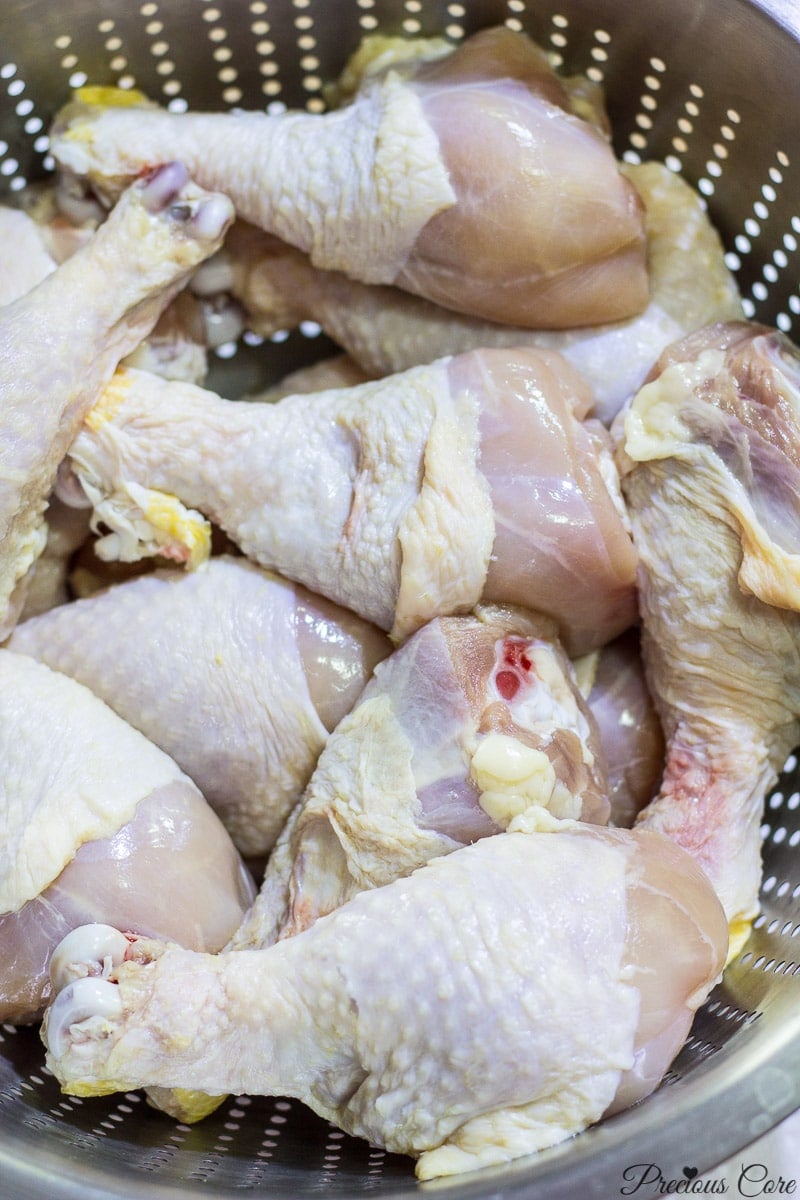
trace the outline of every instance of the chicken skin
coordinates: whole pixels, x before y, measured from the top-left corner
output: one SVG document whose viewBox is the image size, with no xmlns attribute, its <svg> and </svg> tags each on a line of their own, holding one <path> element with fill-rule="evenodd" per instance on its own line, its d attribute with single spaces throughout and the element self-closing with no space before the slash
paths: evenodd
<svg viewBox="0 0 800 1200">
<path fill-rule="evenodd" d="M 608 425 L 624 402 L 636 392 L 662 350 L 681 335 L 715 321 L 743 317 L 737 288 L 724 260 L 723 248 L 697 193 L 683 180 L 658 162 L 623 167 L 645 205 L 650 299 L 642 314 L 611 325 L 601 312 L 596 326 L 560 331 L 524 328 L 463 316 L 395 288 L 364 285 L 340 272 L 317 269 L 302 252 L 243 222 L 236 222 L 214 262 L 198 270 L 192 287 L 225 287 L 243 304 L 249 327 L 264 337 L 313 319 L 373 378 L 472 349 L 534 345 L 560 352 L 582 373 L 593 389 L 596 415 Z"/>
<path fill-rule="evenodd" d="M 150 1085 L 298 1097 L 336 1125 L 391 1150 L 418 1156 L 417 1174 L 424 1179 L 503 1162 L 555 1143 L 652 1091 L 687 1034 L 694 1011 L 719 977 L 727 945 L 725 920 L 707 879 L 689 856 L 656 832 L 596 829 L 567 822 L 553 833 L 503 833 L 432 861 L 409 877 L 361 894 L 302 933 L 263 950 L 206 956 L 150 941 L 134 941 L 120 961 L 75 962 L 84 976 L 60 991 L 43 1024 L 48 1064 L 69 1094 L 86 1096 Z"/>
<path fill-rule="evenodd" d="M 638 629 L 631 629 L 605 646 L 576 662 L 574 666 L 581 691 L 597 724 L 602 750 L 608 772 L 608 796 L 611 809 L 610 824 L 631 828 L 637 814 L 654 797 L 663 771 L 665 746 L 662 728 L 645 677 Z"/>
<path fill-rule="evenodd" d="M 225 830 L 196 787 L 170 758 L 129 727 L 83 686 L 25 656 L 0 650 L 0 748 L 4 765 L 0 803 L 4 835 L 0 856 L 0 1021 L 30 1021 L 40 1015 L 49 994 L 48 965 L 53 949 L 70 930 L 87 922 L 106 921 L 197 949 L 220 950 L 237 926 L 254 896 L 254 887 Z"/>
<path fill-rule="evenodd" d="M 44 515 L 61 459 L 120 361 L 150 331 L 161 311 L 197 264 L 217 249 L 233 215 L 228 199 L 203 192 L 189 182 L 184 167 L 174 163 L 129 187 L 108 219 L 87 244 L 24 296 L 0 309 L 0 390 L 4 399 L 0 421 L 2 464 L 0 483 L 0 637 L 10 632 L 23 603 L 26 576 L 47 541 Z"/>
<path fill-rule="evenodd" d="M 18 625 L 7 646 L 78 680 L 179 764 L 219 815 L 240 851 L 249 857 L 269 851 L 288 814 L 301 795 L 330 731 L 351 708 L 376 663 L 390 651 L 389 639 L 352 614 L 239 558 L 215 557 L 196 572 L 160 571 L 117 585 L 94 596 L 65 605 Z"/>
<path fill-rule="evenodd" d="M 668 744 L 661 791 L 639 817 L 641 826 L 661 830 L 697 858 L 716 888 L 731 925 L 732 950 L 739 949 L 757 912 L 761 869 L 760 823 L 765 795 L 800 736 L 800 512 L 800 354 L 782 334 L 758 325 L 741 322 L 712 326 L 673 345 L 665 352 L 625 418 L 623 460 L 624 486 L 639 554 L 644 653 L 648 679 Z"/>
<path fill-rule="evenodd" d="M 128 93 L 115 95 L 108 89 L 83 89 L 59 116 L 51 133 L 51 150 L 62 170 L 86 179 L 108 195 L 151 164 L 180 159 L 201 184 L 230 194 L 239 216 L 308 253 L 316 267 L 343 272 L 366 283 L 393 284 L 451 308 L 496 321 L 560 328 L 622 319 L 642 310 L 647 302 L 646 246 L 641 205 L 634 188 L 619 172 L 607 135 L 577 113 L 575 98 L 550 67 L 546 55 L 525 36 L 500 28 L 484 30 L 436 61 L 409 62 L 367 75 L 350 102 L 330 113 L 170 113 Z"/>
<path fill-rule="evenodd" d="M 552 624 L 518 610 L 480 607 L 473 616 L 436 619 L 417 632 L 379 666 L 352 712 L 340 722 L 324 749 L 302 801 L 288 823 L 269 862 L 257 903 L 230 943 L 233 949 L 258 947 L 297 933 L 365 888 L 381 886 L 458 847 L 506 829 L 526 813 L 528 821 L 573 818 L 604 825 L 608 818 L 607 779 L 597 728 L 577 688 L 569 661 L 555 638 Z"/>
<path fill-rule="evenodd" d="M 609 434 L 596 422 L 581 421 L 592 401 L 585 383 L 563 359 L 542 350 L 475 352 L 356 387 L 288 397 L 273 405 L 224 401 L 210 392 L 133 371 L 119 372 L 70 450 L 70 463 L 94 507 L 94 519 L 110 532 L 98 544 L 99 555 L 128 561 L 159 552 L 195 564 L 208 554 L 209 528 L 197 511 L 223 529 L 247 556 L 346 607 L 400 639 L 435 616 L 470 611 L 478 601 L 515 604 L 553 617 L 568 653 L 581 653 L 619 634 L 636 620 L 635 557 L 616 484 Z"/>
</svg>

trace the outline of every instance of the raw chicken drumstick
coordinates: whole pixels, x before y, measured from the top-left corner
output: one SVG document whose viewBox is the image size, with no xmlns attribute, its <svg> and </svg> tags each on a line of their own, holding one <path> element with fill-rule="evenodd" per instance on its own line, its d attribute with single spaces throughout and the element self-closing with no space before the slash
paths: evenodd
<svg viewBox="0 0 800 1200">
<path fill-rule="evenodd" d="M 70 594 L 68 579 L 72 556 L 91 537 L 90 524 L 91 510 L 84 505 L 77 508 L 64 503 L 54 492 L 50 499 L 44 514 L 46 525 L 46 542 L 40 555 L 32 565 L 25 582 L 25 598 L 19 617 L 20 623 L 68 601 Z"/>
<path fill-rule="evenodd" d="M 340 272 L 317 269 L 302 252 L 244 222 L 235 223 L 221 252 L 192 278 L 193 290 L 226 288 L 243 304 L 251 330 L 266 336 L 309 319 L 318 323 L 370 376 L 379 377 L 450 354 L 493 346 L 513 347 L 535 345 L 560 351 L 584 375 L 594 391 L 596 415 L 609 424 L 624 401 L 634 394 L 664 347 L 686 333 L 715 321 L 743 317 L 736 285 L 724 262 L 723 247 L 695 191 L 665 166 L 654 162 L 623 168 L 645 204 L 651 298 L 644 312 L 630 320 L 590 328 L 555 331 L 508 326 L 463 316 L 395 288 L 368 286 Z"/>
<path fill-rule="evenodd" d="M 224 530 L 249 557 L 353 610 L 400 639 L 435 616 L 471 610 L 478 601 L 515 604 L 552 615 L 570 654 L 604 643 L 636 621 L 635 556 L 626 527 L 606 431 L 596 422 L 580 422 L 592 400 L 582 380 L 563 359 L 544 350 L 475 352 L 353 388 L 285 398 L 275 405 L 225 401 L 206 391 L 134 371 L 119 372 L 70 450 L 71 464 L 94 507 L 95 520 L 112 532 L 96 546 L 101 557 L 131 560 L 156 551 L 195 563 L 207 553 L 208 529 L 196 509 Z"/>
<path fill-rule="evenodd" d="M 595 724 L 578 691 L 569 661 L 556 642 L 552 623 L 517 610 L 480 606 L 473 616 L 436 619 L 412 636 L 377 671 L 353 711 L 340 722 L 326 746 L 302 800 L 290 818 L 268 862 L 259 897 L 226 949 L 258 949 L 298 933 L 360 892 L 405 876 L 432 858 L 508 828 L 547 828 L 561 817 L 605 823 L 609 810 L 605 769 Z M 222 1099 L 182 1089 L 150 1088 L 150 1101 L 179 1120 L 191 1123 L 205 1116 Z"/>
<path fill-rule="evenodd" d="M 517 610 L 481 607 L 474 616 L 436 619 L 417 632 L 379 666 L 352 712 L 342 720 L 327 743 L 300 805 L 291 818 L 269 862 L 258 901 L 230 945 L 236 949 L 258 947 L 296 933 L 366 888 L 381 886 L 458 847 L 510 827 L 524 815 L 528 825 L 537 819 L 571 818 L 604 824 L 608 818 L 607 782 L 597 728 L 575 684 L 570 663 L 555 640 L 552 624 Z"/>
<path fill-rule="evenodd" d="M 18 626 L 8 644 L 11 649 L 40 660 L 84 684 L 174 760 L 188 774 L 223 821 L 239 850 L 250 857 L 268 852 L 289 812 L 301 795 L 330 731 L 352 707 L 377 661 L 390 651 L 388 639 L 356 616 L 241 559 L 217 557 L 195 572 L 161 571 L 113 587 L 93 597 L 68 604 Z"/>
<path fill-rule="evenodd" d="M 83 686 L 22 655 L 0 649 L 0 754 L 3 764 L 1 801 L 3 837 L 0 847 L 0 1021 L 30 1021 L 40 1015 L 49 994 L 48 965 L 53 950 L 68 931 L 91 921 L 103 921 L 174 941 L 197 950 L 219 951 L 239 924 L 255 893 L 252 882 L 222 825 L 194 785 L 167 756 L 132 729 Z"/>
<path fill-rule="evenodd" d="M 666 351 L 626 417 L 623 461 L 629 465 L 624 484 L 640 559 L 643 647 L 650 686 L 667 738 L 667 758 L 660 794 L 640 815 L 642 825 L 662 831 L 697 858 L 714 885 L 730 921 L 732 952 L 739 949 L 757 912 L 760 877 L 760 825 L 765 795 L 800 736 L 800 356 L 782 333 L 742 322 L 718 325 L 685 338 Z"/>
<path fill-rule="evenodd" d="M 242 330 L 241 310 L 234 300 L 213 295 L 201 298 L 183 290 L 166 307 L 150 333 L 123 361 L 130 365 L 189 382 L 202 383 L 208 371 L 207 348 L 238 337 Z M 8 304 L 25 294 L 90 240 L 97 226 L 72 226 L 54 211 L 51 194 L 45 192 L 32 204 L 29 212 L 0 206 L 0 304 Z"/>
<path fill-rule="evenodd" d="M 622 827 L 631 827 L 639 811 L 651 800 L 658 787 L 663 769 L 665 745 L 661 724 L 646 682 L 641 652 L 639 629 L 631 629 L 610 643 L 575 662 L 574 667 L 580 689 L 597 724 L 602 752 L 608 772 L 608 796 L 611 809 L 610 824 Z"/>
<path fill-rule="evenodd" d="M 80 979 L 59 993 L 42 1026 L 50 1065 L 67 1093 L 86 1096 L 146 1086 L 294 1096 L 347 1131 L 397 1152 L 420 1155 L 416 1173 L 423 1179 L 508 1160 L 554 1144 L 652 1091 L 687 1035 L 692 1016 L 720 975 L 727 945 L 724 916 L 706 878 L 690 857 L 655 832 L 598 829 L 566 822 L 557 833 L 503 833 L 434 860 L 409 877 L 361 894 L 302 933 L 263 950 L 206 956 L 151 941 L 133 941 L 121 963 L 92 946 L 67 948 L 78 969 L 110 977 Z"/>
<path fill-rule="evenodd" d="M 27 212 L 0 206 L 0 305 L 10 304 L 27 293 L 91 238 L 94 230 L 71 225 L 53 211 L 52 195 L 46 193 L 39 197 L 33 207 L 36 219 Z M 165 308 L 149 335 L 122 361 L 175 378 L 201 383 L 207 372 L 208 323 L 200 314 L 219 303 L 210 299 L 202 301 L 184 290 Z M 84 505 L 83 513 L 64 504 L 58 496 L 52 495 L 45 513 L 47 541 L 40 556 L 31 567 L 25 582 L 25 596 L 20 619 L 43 612 L 67 599 L 66 580 L 70 556 L 89 535 L 89 513 Z"/>
<path fill-rule="evenodd" d="M 107 220 L 87 245 L 20 299 L 0 309 L 0 392 L 3 398 L 0 432 L 2 475 L 0 482 L 0 637 L 10 632 L 23 601 L 26 575 L 47 540 L 44 514 L 60 463 L 86 415 L 121 360 L 150 330 L 164 307 L 199 262 L 217 249 L 233 215 L 228 199 L 196 189 L 180 164 L 171 164 L 129 188 Z"/>
<path fill-rule="evenodd" d="M 642 207 L 634 189 L 621 175 L 608 140 L 593 123 L 577 115 L 570 93 L 550 68 L 545 54 L 523 35 L 502 28 L 480 32 L 442 59 L 370 75 L 348 105 L 330 113 L 169 113 L 132 94 L 85 88 L 61 113 L 51 133 L 51 150 L 61 169 L 89 179 L 101 192 L 114 195 L 123 183 L 156 163 L 179 158 L 202 185 L 227 192 L 241 217 L 309 253 L 315 266 L 344 272 L 367 283 L 394 284 L 460 311 L 527 326 L 569 327 L 625 318 L 643 310 L 648 299 Z"/>
<path fill-rule="evenodd" d="M 11 303 L 32 289 L 55 269 L 55 263 L 43 243 L 38 226 L 32 218 L 22 211 L 0 205 L 0 307 Z"/>
</svg>

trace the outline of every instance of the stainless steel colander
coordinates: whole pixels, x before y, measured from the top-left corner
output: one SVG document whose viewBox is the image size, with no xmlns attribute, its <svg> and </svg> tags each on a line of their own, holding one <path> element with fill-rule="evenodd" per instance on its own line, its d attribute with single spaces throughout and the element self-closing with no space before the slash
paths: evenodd
<svg viewBox="0 0 800 1200">
<path fill-rule="evenodd" d="M 456 41 L 479 27 L 502 22 L 530 33 L 573 71 L 582 70 L 605 85 L 619 154 L 631 160 L 659 158 L 698 186 L 724 239 L 749 315 L 800 337 L 800 0 L 648 0 L 273 0 L 3 0 L 0 9 L 0 192 L 4 201 L 47 171 L 47 124 L 72 87 L 87 82 L 136 86 L 170 107 L 323 107 L 321 89 L 366 32 L 442 33 Z M 800 770 L 793 756 L 765 809 L 763 909 L 749 941 L 695 1021 L 690 1038 L 662 1085 L 647 1102 L 533 1159 L 422 1187 L 414 1182 L 411 1161 L 354 1141 L 289 1100 L 233 1097 L 199 1127 L 177 1125 L 133 1094 L 92 1101 L 64 1098 L 45 1068 L 37 1031 L 0 1028 L 0 1200 L 131 1197 L 153 1200 L 206 1196 L 223 1199 L 254 1191 L 282 1200 L 321 1195 L 409 1197 L 420 1191 L 442 1192 L 444 1200 L 493 1196 L 562 1200 L 619 1195 L 632 1164 L 657 1164 L 667 1181 L 712 1168 L 800 1107 Z M 295 334 L 220 348 L 211 385 L 233 397 L 331 350 L 314 326 Z"/>
</svg>

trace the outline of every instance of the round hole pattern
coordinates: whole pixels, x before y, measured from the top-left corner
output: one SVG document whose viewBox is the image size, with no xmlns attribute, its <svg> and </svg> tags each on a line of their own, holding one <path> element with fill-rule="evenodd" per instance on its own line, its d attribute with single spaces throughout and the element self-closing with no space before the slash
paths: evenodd
<svg viewBox="0 0 800 1200">
<path fill-rule="evenodd" d="M 623 154 L 630 161 L 640 161 L 657 152 L 676 173 L 693 168 L 699 192 L 711 203 L 726 185 L 747 130 L 740 111 L 727 106 L 713 123 L 708 119 L 712 97 L 696 82 L 675 95 L 668 48 L 646 62 L 637 85 L 637 101 Z M 240 1135 L 257 1129 L 252 1161 L 240 1181 L 249 1188 L 267 1187 L 270 1164 L 295 1154 L 297 1105 L 236 1096 L 222 1107 L 205 1130 L 151 1119 L 147 1125 L 156 1143 L 145 1148 L 136 1168 L 152 1175 L 175 1170 L 184 1150 L 193 1149 L 191 1179 L 211 1185 L 225 1179 Z M 776 296 L 784 296 L 775 322 L 788 332 L 797 331 L 800 297 L 797 287 L 800 214 L 776 224 L 776 211 L 787 191 L 800 194 L 789 154 L 779 148 L 761 177 L 749 180 L 751 194 L 738 226 L 728 233 L 728 265 L 752 279 L 744 299 L 749 316 L 771 311 Z M 782 857 L 800 843 L 796 818 L 800 793 L 785 781 L 769 801 L 763 828 L 764 850 L 769 862 L 752 939 L 732 970 L 785 978 L 796 988 L 800 979 L 800 891 Z M 102 1101 L 63 1098 L 43 1066 L 35 1035 L 4 1026 L 0 1038 L 8 1062 L 26 1057 L 10 1048 L 23 1042 L 36 1069 L 1 1082 L 0 1104 L 26 1104 L 25 1125 L 43 1133 L 67 1125 L 72 1144 L 90 1152 L 102 1142 L 124 1141 L 128 1123 L 141 1118 L 147 1107 L 139 1093 Z M 242 91 L 247 65 L 238 53 L 230 3 L 196 0 L 197 25 L 219 105 L 265 104 L 269 111 L 282 111 L 289 75 L 282 72 L 271 0 L 254 0 L 236 10 L 237 22 L 250 25 L 249 52 L 260 95 Z M 163 0 L 132 7 L 142 37 L 134 39 L 129 21 L 104 15 L 95 29 L 111 76 L 123 89 L 136 86 L 138 76 L 156 77 L 163 99 L 175 112 L 186 106 L 178 66 L 178 36 Z M 49 113 L 38 107 L 20 63 L 0 63 L 0 102 L 13 119 L 16 135 L 12 145 L 0 141 L 0 187 L 10 192 L 22 189 L 46 160 Z M 613 30 L 597 28 L 578 40 L 564 12 L 543 18 L 531 0 L 506 0 L 502 19 L 513 29 L 542 19 L 543 41 L 555 62 L 572 68 L 570 48 L 581 46 L 582 67 L 599 83 L 612 75 L 616 48 Z M 312 112 L 322 109 L 323 60 L 320 54 L 322 0 L 294 0 L 291 27 L 279 45 L 281 55 L 294 50 L 303 102 Z M 392 1170 L 405 1179 L 411 1174 L 408 1162 L 368 1148 L 323 1123 L 310 1152 L 321 1190 L 357 1154 L 363 1183 Z M 726 1037 L 753 1024 L 762 1014 L 739 1007 L 727 996 L 714 998 L 703 1008 L 681 1058 L 664 1082 L 675 1083 L 695 1064 L 724 1049 Z M 293 334 L 285 329 L 267 340 L 251 334 L 216 350 L 221 367 L 241 350 L 276 352 L 295 335 L 310 342 L 320 337 L 319 326 L 309 321 Z M 51 58 L 67 89 L 87 80 L 88 59 L 67 31 L 54 39 Z M 404 33 L 414 36 L 421 31 L 424 6 L 421 0 L 404 0 L 395 4 Z M 464 36 L 471 9 L 464 3 L 447 3 L 445 34 L 455 41 Z M 377 0 L 355 0 L 358 27 L 365 33 L 379 28 Z M 793 772 L 798 765 L 793 755 L 785 769 Z M 143 39 L 145 58 L 135 47 Z"/>
</svg>

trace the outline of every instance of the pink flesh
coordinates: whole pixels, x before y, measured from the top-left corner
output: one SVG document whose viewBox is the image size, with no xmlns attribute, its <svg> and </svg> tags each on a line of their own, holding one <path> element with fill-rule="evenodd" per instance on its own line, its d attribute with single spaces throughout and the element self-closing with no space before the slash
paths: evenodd
<svg viewBox="0 0 800 1200">
<path fill-rule="evenodd" d="M 447 635 L 448 621 L 435 620 L 421 630 L 392 656 L 380 673 L 377 686 L 391 696 L 394 716 L 414 748 L 413 768 L 418 781 L 417 793 L 421 808 L 419 824 L 463 844 L 498 832 L 498 827 L 480 806 L 478 789 L 471 779 L 466 751 L 454 755 L 453 750 L 462 744 L 475 719 L 460 678 L 454 667 L 451 643 Z M 434 764 L 438 762 L 444 764 L 439 771 Z"/>
<path fill-rule="evenodd" d="M 329 733 L 353 707 L 377 663 L 383 660 L 391 651 L 391 644 L 385 634 L 363 619 L 330 601 L 297 586 L 295 590 L 296 602 L 295 616 L 299 649 L 312 701 L 322 722 Z"/>
<path fill-rule="evenodd" d="M 235 930 L 255 897 L 255 888 L 221 823 L 194 786 L 187 780 L 160 788 L 139 803 L 131 820 L 111 838 L 84 843 L 58 877 L 43 893 L 16 912 L 0 915 L 0 1021 L 26 1022 L 37 1018 L 49 995 L 48 966 L 51 952 L 68 931 L 86 923 L 103 922 L 121 929 L 176 942 L 187 948 L 212 952 L 220 950 Z"/>
<path fill-rule="evenodd" d="M 624 1073 L 609 1112 L 619 1111 L 645 1097 L 656 1087 L 686 1039 L 696 1007 L 722 972 L 728 947 L 728 927 L 724 912 L 706 876 L 689 855 L 664 836 L 644 830 L 620 831 L 617 836 L 632 840 L 635 851 L 628 874 L 628 928 L 625 961 L 633 970 L 632 981 L 640 991 L 641 1005 L 634 1050 L 635 1065 Z"/>
<path fill-rule="evenodd" d="M 481 469 L 489 484 L 497 525 L 483 601 L 514 604 L 549 615 L 557 622 L 564 646 L 572 656 L 604 644 L 633 624 L 637 617 L 635 582 L 636 558 L 633 546 L 600 472 L 597 433 L 574 418 L 570 395 L 582 396 L 584 386 L 571 367 L 554 354 L 543 371 L 538 351 L 483 350 L 453 358 L 449 368 L 452 391 L 474 391 L 480 396 Z"/>
<path fill-rule="evenodd" d="M 553 727 L 552 736 L 535 733 L 527 723 L 527 713 L 537 713 L 539 719 L 546 719 L 550 703 L 549 685 L 542 682 L 535 668 L 533 653 L 535 646 L 551 645 L 528 633 L 524 619 L 515 626 L 513 617 L 478 627 L 457 617 L 436 622 L 447 643 L 447 658 L 435 663 L 435 687 L 450 709 L 461 712 L 462 733 L 454 727 L 449 738 L 467 744 L 469 730 L 475 730 L 479 739 L 490 732 L 501 732 L 525 745 L 543 749 L 552 762 L 556 775 L 568 790 L 581 798 L 580 819 L 603 824 L 608 819 L 605 772 L 600 765 L 599 743 L 592 719 L 586 711 L 586 744 L 595 757 L 596 769 L 588 771 L 584 764 L 584 745 L 575 734 Z M 500 831 L 481 806 L 479 789 L 473 784 L 465 756 L 463 774 L 449 774 L 417 790 L 422 807 L 422 824 L 457 840 L 462 844 Z M 418 713 L 415 697 L 426 685 L 410 677 L 407 713 L 394 696 L 394 705 L 408 733 Z M 424 632 L 433 640 L 432 628 Z"/>
<path fill-rule="evenodd" d="M 593 125 L 573 115 L 564 84 L 543 69 L 541 52 L 527 41 L 490 30 L 443 60 L 420 70 L 412 86 L 418 92 L 427 118 L 436 133 L 458 202 L 428 221 L 398 282 L 445 306 L 509 324 L 556 328 L 598 324 L 634 315 L 645 307 L 648 293 L 642 208 L 634 189 L 620 176 L 609 142 Z"/>
<path fill-rule="evenodd" d="M 662 729 L 645 680 L 640 652 L 638 631 L 632 629 L 601 650 L 598 665 L 588 703 L 599 727 L 601 742 L 609 773 L 609 792 L 612 824 L 630 828 L 638 812 L 655 796 L 664 765 L 665 745 Z"/>
</svg>

